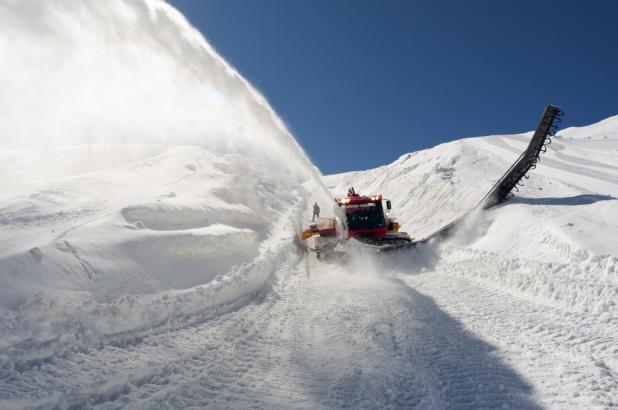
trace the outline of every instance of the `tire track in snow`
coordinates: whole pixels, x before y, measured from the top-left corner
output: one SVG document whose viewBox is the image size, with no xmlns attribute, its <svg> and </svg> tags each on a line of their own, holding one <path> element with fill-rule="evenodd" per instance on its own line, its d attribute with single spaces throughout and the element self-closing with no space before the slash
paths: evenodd
<svg viewBox="0 0 618 410">
<path fill-rule="evenodd" d="M 552 408 L 564 408 L 585 407 L 592 403 L 603 408 L 609 408 L 618 405 L 618 375 L 613 367 L 617 352 L 618 338 L 610 336 L 616 327 L 615 321 L 607 321 L 607 328 L 598 327 L 599 315 L 576 314 L 533 303 L 527 299 L 520 299 L 508 293 L 465 278 L 465 273 L 457 270 L 467 268 L 458 263 L 440 267 L 438 271 L 404 278 L 406 283 L 435 298 L 440 307 L 463 322 L 475 335 L 500 347 L 501 354 L 515 359 L 512 364 L 536 386 L 535 395 L 543 405 Z"/>
<path fill-rule="evenodd" d="M 520 376 L 496 357 L 494 347 L 474 337 L 457 321 L 442 311 L 432 299 L 417 292 L 397 280 L 359 270 L 320 264 L 305 257 L 299 264 L 283 265 L 269 290 L 257 296 L 245 306 L 197 325 L 146 336 L 132 344 L 109 346 L 56 357 L 46 363 L 27 369 L 1 381 L 12 400 L 2 403 L 17 408 L 29 406 L 71 408 L 185 408 L 191 406 L 221 408 L 474 408 L 506 405 L 517 408 L 533 408 L 537 406 L 530 398 L 531 388 Z M 20 401 L 33 397 L 41 400 L 37 402 Z M 50 396 L 49 391 L 60 392 Z"/>
</svg>

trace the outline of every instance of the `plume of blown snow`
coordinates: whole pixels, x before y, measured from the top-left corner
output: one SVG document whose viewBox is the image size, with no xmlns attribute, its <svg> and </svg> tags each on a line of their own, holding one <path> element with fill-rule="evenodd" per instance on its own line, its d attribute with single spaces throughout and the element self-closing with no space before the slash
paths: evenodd
<svg viewBox="0 0 618 410">
<path fill-rule="evenodd" d="M 285 172 L 300 181 L 319 178 L 319 173 L 263 96 L 221 57 L 196 29 L 173 7 L 161 0 L 64 0 L 60 1 L 4 0 L 0 4 L 0 82 L 4 85 L 0 97 L 0 149 L 42 150 L 52 157 L 54 147 L 78 144 L 115 143 L 185 145 L 199 145 L 218 152 L 245 155 L 261 160 L 276 172 Z"/>
</svg>

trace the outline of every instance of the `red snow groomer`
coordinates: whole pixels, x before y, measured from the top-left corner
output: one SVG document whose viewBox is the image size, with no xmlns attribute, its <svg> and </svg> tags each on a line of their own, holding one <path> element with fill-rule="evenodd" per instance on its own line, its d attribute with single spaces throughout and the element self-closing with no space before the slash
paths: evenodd
<svg viewBox="0 0 618 410">
<path fill-rule="evenodd" d="M 384 209 L 382 195 L 364 196 L 357 194 L 354 188 L 349 188 L 347 197 L 334 199 L 336 204 L 334 208 L 335 218 L 323 218 L 302 232 L 301 239 L 305 241 L 309 249 L 315 251 L 318 258 L 346 252 L 350 246 L 357 245 L 379 251 L 383 251 L 412 246 L 414 243 L 408 234 L 404 232 L 399 232 L 400 224 L 388 216 L 391 209 L 391 200 L 385 200 L 386 210 Z"/>
</svg>

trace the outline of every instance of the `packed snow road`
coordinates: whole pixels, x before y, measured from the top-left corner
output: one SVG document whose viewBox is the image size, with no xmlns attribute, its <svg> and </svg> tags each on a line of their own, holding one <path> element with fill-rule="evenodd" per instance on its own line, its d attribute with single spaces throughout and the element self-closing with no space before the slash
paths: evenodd
<svg viewBox="0 0 618 410">
<path fill-rule="evenodd" d="M 495 347 L 466 330 L 460 321 L 437 305 L 435 301 L 394 276 L 377 274 L 370 268 L 371 260 L 358 267 L 342 267 L 318 263 L 308 256 L 284 265 L 267 289 L 195 325 L 171 331 L 156 332 L 136 338 L 126 337 L 108 345 L 50 358 L 42 362 L 18 364 L 14 370 L 3 372 L 0 395 L 6 398 L 3 407 L 78 408 L 182 408 L 209 406 L 216 408 L 405 408 L 490 407 L 537 408 L 531 385 L 504 361 Z M 470 305 L 484 303 L 485 293 L 468 286 L 466 298 Z M 483 315 L 473 320 L 484 323 L 488 316 Z"/>
<path fill-rule="evenodd" d="M 602 358 L 614 356 L 617 342 L 611 326 L 599 327 L 593 319 L 543 306 L 444 272 L 425 270 L 417 265 L 414 272 L 403 264 L 423 257 L 411 253 L 388 265 L 391 273 L 376 274 L 371 258 L 351 267 L 317 263 L 312 257 L 291 258 L 261 292 L 193 320 L 195 324 L 170 331 L 153 329 L 140 335 L 126 335 L 106 345 L 50 357 L 44 361 L 16 363 L 13 369 L 3 369 L 0 387 L 3 408 L 186 408 L 207 406 L 217 408 L 518 408 L 613 407 L 618 390 L 616 373 Z"/>
</svg>

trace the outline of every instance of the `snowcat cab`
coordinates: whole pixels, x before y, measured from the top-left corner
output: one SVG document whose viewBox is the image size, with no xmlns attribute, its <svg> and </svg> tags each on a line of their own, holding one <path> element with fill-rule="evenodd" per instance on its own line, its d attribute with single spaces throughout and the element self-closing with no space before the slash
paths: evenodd
<svg viewBox="0 0 618 410">
<path fill-rule="evenodd" d="M 391 203 L 389 199 L 384 201 L 382 195 L 364 196 L 357 194 L 353 187 L 348 190 L 348 197 L 335 200 L 340 211 L 341 219 L 345 221 L 346 233 L 339 238 L 343 240 L 355 239 L 366 245 L 379 248 L 383 250 L 399 246 L 408 244 L 412 241 L 408 234 L 403 232 L 399 232 L 400 224 L 387 215 L 391 208 Z M 384 209 L 383 200 L 386 204 L 386 213 Z"/>
</svg>

